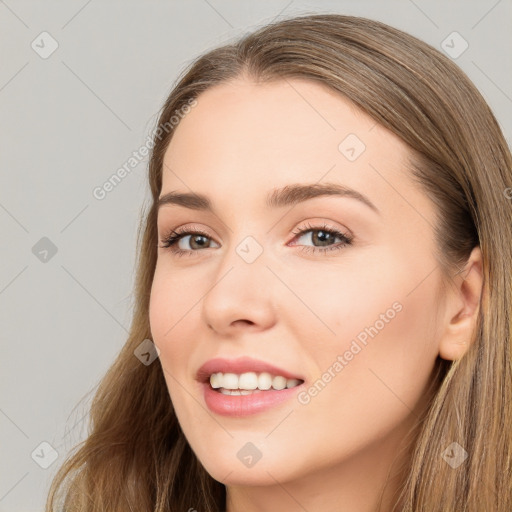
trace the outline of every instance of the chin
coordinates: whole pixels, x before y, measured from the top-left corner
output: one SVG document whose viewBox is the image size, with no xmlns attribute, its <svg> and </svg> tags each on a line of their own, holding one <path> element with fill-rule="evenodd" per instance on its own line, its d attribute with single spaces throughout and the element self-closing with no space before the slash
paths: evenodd
<svg viewBox="0 0 512 512">
<path fill-rule="evenodd" d="M 276 479 L 280 482 L 288 480 L 292 475 L 285 474 L 286 468 L 279 464 L 273 464 L 274 461 L 269 460 L 265 463 L 262 458 L 251 467 L 247 466 L 237 458 L 236 453 L 233 458 L 216 459 L 209 461 L 201 461 L 205 469 L 211 477 L 227 486 L 245 486 L 243 485 L 257 486 L 276 485 Z"/>
</svg>

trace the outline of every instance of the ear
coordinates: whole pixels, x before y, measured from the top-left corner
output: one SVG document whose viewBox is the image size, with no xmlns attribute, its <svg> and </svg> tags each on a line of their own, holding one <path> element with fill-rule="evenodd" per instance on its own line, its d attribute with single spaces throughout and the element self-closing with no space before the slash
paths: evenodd
<svg viewBox="0 0 512 512">
<path fill-rule="evenodd" d="M 444 324 L 439 346 L 439 354 L 442 359 L 453 360 L 460 359 L 466 352 L 473 337 L 473 332 L 476 327 L 480 306 L 480 300 L 482 293 L 483 281 L 482 256 L 480 247 L 476 246 L 472 251 L 463 270 L 454 277 L 447 293 Z"/>
</svg>

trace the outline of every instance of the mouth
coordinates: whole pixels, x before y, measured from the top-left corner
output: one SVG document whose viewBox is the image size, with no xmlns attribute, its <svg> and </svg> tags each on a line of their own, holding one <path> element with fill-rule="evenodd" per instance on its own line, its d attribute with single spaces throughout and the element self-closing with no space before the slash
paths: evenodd
<svg viewBox="0 0 512 512">
<path fill-rule="evenodd" d="M 217 372 L 210 375 L 204 382 L 209 383 L 211 388 L 216 391 L 226 395 L 248 395 L 270 390 L 279 391 L 296 387 L 304 382 L 304 379 L 292 378 L 288 378 L 282 375 L 277 375 L 267 372 L 246 372 L 241 374 Z"/>
<path fill-rule="evenodd" d="M 298 393 L 296 388 L 302 387 L 306 380 L 301 376 L 267 362 L 247 357 L 241 357 L 237 359 L 214 358 L 208 361 L 199 368 L 196 375 L 196 379 L 203 388 L 203 397 L 210 410 L 218 414 L 237 417 L 241 417 L 266 411 L 286 402 Z"/>
<path fill-rule="evenodd" d="M 234 390 L 238 389 L 251 391 L 256 389 L 265 390 L 272 388 L 278 390 L 297 385 L 297 381 L 304 382 L 304 378 L 301 376 L 267 362 L 249 357 L 244 356 L 236 359 L 215 358 L 209 360 L 198 369 L 196 375 L 196 380 L 202 383 L 210 383 L 213 389 L 218 389 L 222 388 Z"/>
</svg>

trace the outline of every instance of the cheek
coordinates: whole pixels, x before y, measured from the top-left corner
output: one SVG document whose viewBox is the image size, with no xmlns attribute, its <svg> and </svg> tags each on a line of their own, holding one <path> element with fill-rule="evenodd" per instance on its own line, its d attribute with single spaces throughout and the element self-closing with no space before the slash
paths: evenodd
<svg viewBox="0 0 512 512">
<path fill-rule="evenodd" d="M 193 333 L 189 332 L 192 324 L 197 325 L 197 313 L 201 303 L 197 304 L 198 294 L 197 288 L 181 285 L 176 279 L 157 267 L 155 274 L 150 296 L 149 317 L 152 336 L 153 341 L 160 351 L 159 359 L 170 398 L 179 422 L 188 433 L 193 425 L 193 419 L 198 412 L 196 403 L 190 400 L 191 385 L 190 378 L 192 371 L 191 363 L 194 357 Z"/>
<path fill-rule="evenodd" d="M 421 270 L 405 263 L 386 266 L 383 257 L 380 264 L 361 265 L 360 271 L 316 272 L 313 281 L 311 276 L 296 286 L 297 293 L 308 299 L 308 306 L 317 318 L 305 311 L 295 334 L 303 340 L 303 349 L 307 352 L 311 370 L 312 386 L 308 408 L 313 411 L 306 421 L 312 422 L 311 429 L 321 429 L 327 410 L 330 419 L 348 436 L 376 427 L 383 433 L 405 419 L 422 399 L 438 354 L 436 315 L 438 306 L 435 291 L 438 284 L 435 273 L 418 285 Z M 429 267 L 423 263 L 422 269 Z"/>
<path fill-rule="evenodd" d="M 184 377 L 189 366 L 191 345 L 190 336 L 186 331 L 192 317 L 198 313 L 194 305 L 201 295 L 196 286 L 192 287 L 178 281 L 173 274 L 172 279 L 170 273 L 157 265 L 151 290 L 149 310 L 149 319 L 153 340 L 160 351 L 160 358 L 163 368 L 180 379 Z"/>
</svg>

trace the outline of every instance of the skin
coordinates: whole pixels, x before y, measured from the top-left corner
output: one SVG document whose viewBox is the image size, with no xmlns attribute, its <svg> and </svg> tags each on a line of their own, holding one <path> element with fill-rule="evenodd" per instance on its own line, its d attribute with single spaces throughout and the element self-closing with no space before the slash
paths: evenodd
<svg viewBox="0 0 512 512">
<path fill-rule="evenodd" d="M 435 206 L 409 177 L 406 145 L 338 94 L 314 82 L 296 79 L 261 85 L 244 76 L 206 90 L 179 125 L 164 157 L 162 195 L 171 191 L 203 193 L 211 199 L 217 215 L 176 205 L 162 206 L 158 218 L 158 234 L 161 241 L 170 229 L 193 226 L 209 233 L 201 247 L 185 235 L 178 246 L 194 254 L 177 257 L 168 249 L 159 248 L 150 304 L 150 322 L 171 399 L 186 438 L 210 475 L 227 486 L 227 512 L 319 510 L 353 512 L 375 512 L 382 496 L 381 511 L 391 510 L 392 495 L 400 485 L 395 469 L 402 460 L 402 443 L 423 404 L 436 357 L 455 360 L 464 354 L 477 318 L 482 282 L 481 252 L 475 247 L 462 273 L 450 281 L 442 274 L 434 255 Z M 294 398 L 265 412 L 243 418 L 220 416 L 208 410 L 195 374 L 200 365 L 214 357 L 234 358 L 245 355 L 264 360 L 303 376 L 309 389 L 345 353 L 361 331 L 374 324 L 395 302 L 402 308 L 306 405 Z M 379 215 L 353 197 L 319 196 L 292 207 L 270 209 L 264 203 L 269 190 L 293 183 L 316 183 L 344 184 L 367 196 L 379 210 Z M 303 246 L 326 247 L 308 232 L 308 225 L 321 231 L 323 224 L 354 236 L 352 244 L 326 254 L 302 252 Z M 338 148 L 348 134 L 357 134 L 367 149 L 351 163 Z M 235 250 L 248 235 L 256 239 L 264 251 L 253 263 L 247 264 Z M 249 441 L 263 453 L 261 459 L 249 469 L 239 461 L 237 451 Z M 341 245 L 335 237 L 330 246 Z"/>
</svg>

